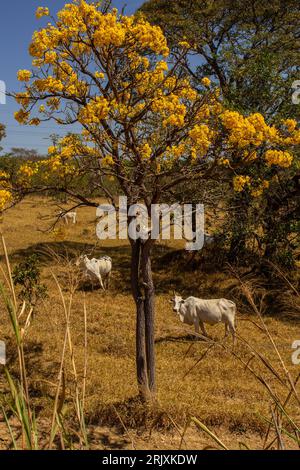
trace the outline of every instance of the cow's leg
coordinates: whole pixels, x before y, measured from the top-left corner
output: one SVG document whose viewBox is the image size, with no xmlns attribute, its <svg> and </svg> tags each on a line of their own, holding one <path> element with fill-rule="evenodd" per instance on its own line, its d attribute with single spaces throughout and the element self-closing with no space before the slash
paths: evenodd
<svg viewBox="0 0 300 470">
<path fill-rule="evenodd" d="M 197 318 L 194 323 L 195 331 L 196 335 L 196 339 L 198 340 L 200 339 L 199 336 L 200 333 L 199 328 L 199 321 Z"/>
<path fill-rule="evenodd" d="M 208 337 L 208 335 L 206 331 L 204 323 L 200 320 L 200 322 L 199 320 L 201 330 L 204 336 Z"/>
<path fill-rule="evenodd" d="M 109 287 L 110 277 L 111 273 L 108 273 L 106 279 L 106 288 L 109 289 Z"/>
<path fill-rule="evenodd" d="M 99 277 L 98 277 L 100 284 L 101 288 L 105 291 L 105 286 L 104 288 L 102 277 L 100 273 L 99 272 Z"/>
<path fill-rule="evenodd" d="M 225 333 L 224 338 L 226 338 L 228 336 L 229 332 L 229 327 L 228 323 L 225 323 Z"/>
<path fill-rule="evenodd" d="M 233 339 L 233 348 L 234 348 L 236 340 L 235 333 L 236 329 L 235 328 L 234 321 L 229 321 L 228 328 L 229 326 L 229 330 L 232 335 Z"/>
</svg>

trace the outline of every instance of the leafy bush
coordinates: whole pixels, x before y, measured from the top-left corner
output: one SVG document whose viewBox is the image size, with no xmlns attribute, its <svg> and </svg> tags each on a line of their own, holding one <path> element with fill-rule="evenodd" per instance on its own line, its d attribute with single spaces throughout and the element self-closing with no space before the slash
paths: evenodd
<svg viewBox="0 0 300 470">
<path fill-rule="evenodd" d="M 19 294 L 19 298 L 23 301 L 27 301 L 31 306 L 36 306 L 39 300 L 43 299 L 47 297 L 47 287 L 41 283 L 40 275 L 40 271 L 38 265 L 38 259 L 37 255 L 30 255 L 26 260 L 15 267 L 13 271 L 13 280 L 15 284 L 21 286 L 21 290 Z"/>
</svg>

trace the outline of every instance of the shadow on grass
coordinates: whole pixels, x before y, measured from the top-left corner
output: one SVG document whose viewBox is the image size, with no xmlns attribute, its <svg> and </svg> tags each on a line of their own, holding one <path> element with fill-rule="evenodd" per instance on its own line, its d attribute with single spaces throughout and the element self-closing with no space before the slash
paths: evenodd
<svg viewBox="0 0 300 470">
<path fill-rule="evenodd" d="M 214 282 L 213 277 L 222 271 L 221 267 L 214 266 L 211 260 L 205 258 L 205 253 L 191 253 L 184 250 L 179 250 L 158 243 L 153 246 L 152 264 L 156 294 L 166 294 L 175 290 L 184 297 L 191 295 L 213 297 L 227 294 L 220 291 L 220 286 L 218 282 Z M 46 268 L 59 265 L 64 269 L 74 265 L 77 258 L 82 254 L 97 258 L 106 255 L 111 257 L 113 261 L 113 267 L 110 292 L 127 293 L 131 291 L 130 282 L 131 251 L 129 245 L 109 246 L 95 246 L 95 244 L 65 240 L 30 245 L 29 247 L 16 251 L 9 256 L 13 264 L 18 263 L 33 254 L 38 255 L 41 265 Z M 99 290 L 97 286 L 83 285 L 79 290 L 86 291 Z M 210 277 L 211 272 L 211 282 L 203 289 L 203 280 Z M 3 255 L 0 259 L 3 261 Z"/>
<path fill-rule="evenodd" d="M 194 343 L 202 342 L 206 342 L 205 340 L 196 336 L 192 334 L 186 334 L 188 335 L 174 336 L 170 335 L 162 337 L 157 338 L 155 341 L 156 344 L 167 342 L 177 342 L 175 343 L 182 342 L 196 342 Z"/>
</svg>

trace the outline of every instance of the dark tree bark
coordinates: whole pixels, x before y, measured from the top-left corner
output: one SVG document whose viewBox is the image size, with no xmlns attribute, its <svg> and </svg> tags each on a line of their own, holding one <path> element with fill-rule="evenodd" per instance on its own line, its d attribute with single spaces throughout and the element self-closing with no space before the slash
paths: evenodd
<svg viewBox="0 0 300 470">
<path fill-rule="evenodd" d="M 131 281 L 132 293 L 136 306 L 136 369 L 138 386 L 140 395 L 143 399 L 147 399 L 149 392 L 147 369 L 147 364 L 145 342 L 145 319 L 144 302 L 140 286 L 139 278 L 140 264 L 140 250 L 141 245 L 140 240 L 134 241 L 132 239 L 131 244 L 132 249 L 131 266 Z"/>
<path fill-rule="evenodd" d="M 154 396 L 156 391 L 155 368 L 155 332 L 154 328 L 155 324 L 155 292 L 152 274 L 151 259 L 151 240 L 149 240 L 142 246 L 141 261 L 141 271 L 144 289 L 144 301 L 145 323 L 145 341 L 147 365 L 148 383 L 151 396 Z"/>
<path fill-rule="evenodd" d="M 131 240 L 132 253 L 131 276 L 132 293 L 136 304 L 136 364 L 138 387 L 141 398 L 145 401 L 153 399 L 156 391 L 155 368 L 155 334 L 154 330 L 155 318 L 155 295 L 151 264 L 151 249 L 152 243 L 149 239 L 145 244 L 139 240 L 135 241 Z"/>
</svg>

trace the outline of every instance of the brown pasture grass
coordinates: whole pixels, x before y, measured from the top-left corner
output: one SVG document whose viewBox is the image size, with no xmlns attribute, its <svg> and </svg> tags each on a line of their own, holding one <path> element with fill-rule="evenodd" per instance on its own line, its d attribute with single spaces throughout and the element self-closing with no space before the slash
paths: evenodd
<svg viewBox="0 0 300 470">
<path fill-rule="evenodd" d="M 270 419 L 270 396 L 267 390 L 248 370 L 247 365 L 251 365 L 283 400 L 289 392 L 288 382 L 284 376 L 283 360 L 294 380 L 300 371 L 299 366 L 291 365 L 292 341 L 300 339 L 299 320 L 282 318 L 279 313 L 273 318 L 265 311 L 264 322 L 281 355 L 281 360 L 276 354 L 272 344 L 258 317 L 251 313 L 251 308 L 239 303 L 238 322 L 239 339 L 232 355 L 232 339 L 223 340 L 224 331 L 221 326 L 207 329 L 215 342 L 194 341 L 191 328 L 179 323 L 168 303 L 173 288 L 185 296 L 192 294 L 208 298 L 224 296 L 239 301 L 240 286 L 237 279 L 227 271 L 183 269 L 168 261 L 177 247 L 168 242 L 157 246 L 154 252 L 154 274 L 157 296 L 156 340 L 158 392 L 156 405 L 148 410 L 138 401 L 135 377 L 135 312 L 129 286 L 129 247 L 126 242 L 112 241 L 99 242 L 95 234 L 95 209 L 85 208 L 78 210 L 78 225 L 66 227 L 60 224 L 51 232 L 45 231 L 50 225 L 57 208 L 50 198 L 31 197 L 4 215 L 1 225 L 12 267 L 33 252 L 40 255 L 43 282 L 48 286 L 49 298 L 44 300 L 32 322 L 26 338 L 25 351 L 32 400 L 42 427 L 51 421 L 65 331 L 65 318 L 60 294 L 53 273 L 63 288 L 63 294 L 67 300 L 74 289 L 70 319 L 70 327 L 78 376 L 82 379 L 85 374 L 85 355 L 87 351 L 86 397 L 85 401 L 86 419 L 92 439 L 91 448 L 178 448 L 182 437 L 180 433 L 189 416 L 194 416 L 219 435 L 229 448 L 238 448 L 240 440 L 251 448 L 262 448 L 264 434 L 267 428 L 266 418 Z M 114 266 L 111 286 L 108 292 L 78 287 L 78 276 L 73 260 L 82 252 L 96 255 L 107 254 L 112 257 Z M 9 366 L 12 373 L 17 373 L 17 360 L 10 324 L 1 306 L 0 339 L 7 341 Z M 186 433 L 182 445 L 187 448 L 202 448 L 213 443 L 210 439 L 193 425 Z M 70 362 L 66 368 L 66 396 L 74 394 L 74 376 Z M 300 424 L 299 402 L 292 396 L 287 408 L 296 423 Z M 9 439 L 5 433 L 0 410 L 0 448 L 6 446 Z M 0 403 L 5 399 L 6 387 L 4 377 L 0 375 Z M 87 350 L 85 346 L 84 321 L 84 301 L 86 305 L 87 325 Z M 273 371 L 257 357 L 256 350 L 272 365 Z M 289 290 L 282 281 L 282 287 L 286 295 Z M 299 382 L 295 388 L 300 395 Z"/>
</svg>

